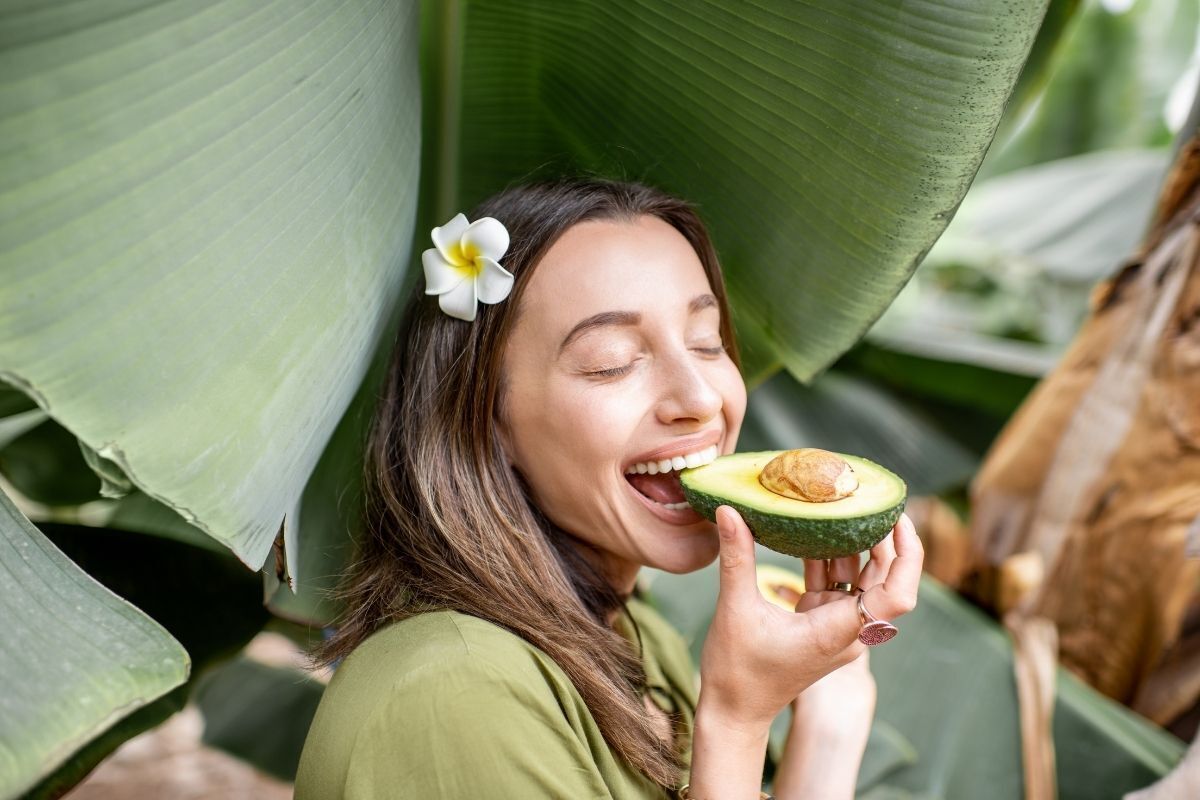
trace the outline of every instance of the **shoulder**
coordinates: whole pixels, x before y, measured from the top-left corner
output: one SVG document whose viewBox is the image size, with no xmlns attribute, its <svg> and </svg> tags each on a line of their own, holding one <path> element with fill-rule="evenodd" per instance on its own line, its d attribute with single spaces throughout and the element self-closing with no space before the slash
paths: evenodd
<svg viewBox="0 0 1200 800">
<path fill-rule="evenodd" d="M 557 690 L 566 676 L 545 654 L 521 637 L 494 623 L 458 611 L 442 610 L 422 614 L 385 626 L 366 639 L 335 672 L 334 682 L 369 688 L 379 700 L 397 693 L 409 694 L 414 688 L 431 687 L 443 690 L 457 681 L 480 681 L 493 684 L 542 685 Z"/>
<path fill-rule="evenodd" d="M 346 797 L 381 798 L 385 788 L 403 786 L 411 797 L 455 796 L 552 797 L 609 798 L 597 760 L 605 743 L 587 713 L 586 706 L 563 671 L 538 649 L 503 627 L 456 611 L 429 612 L 388 627 L 364 642 L 337 672 L 346 669 L 344 680 L 362 684 L 355 689 L 356 698 L 370 697 L 353 727 L 346 771 Z M 369 691 L 375 671 L 386 678 Z"/>
<path fill-rule="evenodd" d="M 563 670 L 539 649 L 499 625 L 457 611 L 427 612 L 376 632 L 347 658 L 330 683 L 329 690 L 341 694 L 336 702 L 344 709 L 356 708 L 354 757 L 358 760 L 386 759 L 401 751 L 446 761 L 452 751 L 470 759 L 472 753 L 495 752 L 514 739 L 534 752 L 554 741 L 570 742 L 574 756 L 587 754 L 580 741 L 586 738 L 586 705 Z"/>
</svg>

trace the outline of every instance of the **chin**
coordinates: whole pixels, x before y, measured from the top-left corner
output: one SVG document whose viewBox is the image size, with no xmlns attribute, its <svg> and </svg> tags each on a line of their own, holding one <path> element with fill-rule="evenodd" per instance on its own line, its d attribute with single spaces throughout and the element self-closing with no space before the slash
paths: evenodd
<svg viewBox="0 0 1200 800">
<path fill-rule="evenodd" d="M 684 574 L 697 571 L 713 563 L 719 555 L 719 540 L 715 525 L 709 523 L 710 530 L 701 535 L 677 542 L 676 546 L 667 551 L 656 554 L 657 558 L 649 566 L 673 574 Z"/>
</svg>

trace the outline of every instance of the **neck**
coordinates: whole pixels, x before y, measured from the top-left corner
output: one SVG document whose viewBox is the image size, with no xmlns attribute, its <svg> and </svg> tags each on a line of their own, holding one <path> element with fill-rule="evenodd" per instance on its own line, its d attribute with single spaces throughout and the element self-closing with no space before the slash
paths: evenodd
<svg viewBox="0 0 1200 800">
<path fill-rule="evenodd" d="M 634 562 L 621 559 L 572 536 L 570 540 L 575 550 L 592 568 L 595 572 L 619 597 L 623 601 L 628 601 L 632 594 L 641 565 Z M 619 609 L 614 608 L 608 611 L 605 618 L 607 623 L 611 628 L 619 613 Z"/>
<path fill-rule="evenodd" d="M 628 565 L 624 571 L 619 572 L 613 571 L 611 563 L 605 572 L 606 576 L 610 576 L 610 582 L 623 602 L 628 602 L 632 595 L 640 565 Z M 620 609 L 613 609 L 608 613 L 606 621 L 609 627 L 613 627 L 616 619 L 620 613 Z"/>
<path fill-rule="evenodd" d="M 626 562 L 615 569 L 611 564 L 605 573 L 609 578 L 611 584 L 623 600 L 628 600 L 632 595 L 641 566 L 632 562 Z"/>
</svg>

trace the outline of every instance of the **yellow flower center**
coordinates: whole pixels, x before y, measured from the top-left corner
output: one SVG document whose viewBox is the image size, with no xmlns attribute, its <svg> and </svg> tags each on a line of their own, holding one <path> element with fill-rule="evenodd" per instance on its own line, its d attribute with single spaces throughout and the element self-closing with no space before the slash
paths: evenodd
<svg viewBox="0 0 1200 800">
<path fill-rule="evenodd" d="M 469 242 L 464 247 L 461 242 L 450 245 L 447 249 L 447 257 L 452 266 L 468 277 L 477 277 L 482 268 L 482 264 L 478 261 L 479 249 Z"/>
</svg>

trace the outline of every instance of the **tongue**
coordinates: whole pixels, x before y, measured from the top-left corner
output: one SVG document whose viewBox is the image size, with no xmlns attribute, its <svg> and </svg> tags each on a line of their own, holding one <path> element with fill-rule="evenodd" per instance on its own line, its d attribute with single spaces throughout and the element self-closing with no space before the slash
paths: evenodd
<svg viewBox="0 0 1200 800">
<path fill-rule="evenodd" d="M 646 474 L 631 474 L 626 476 L 630 483 L 641 493 L 654 501 L 664 504 L 682 502 L 686 499 L 681 486 L 677 472 L 668 472 L 670 473 L 652 475 Z"/>
</svg>

